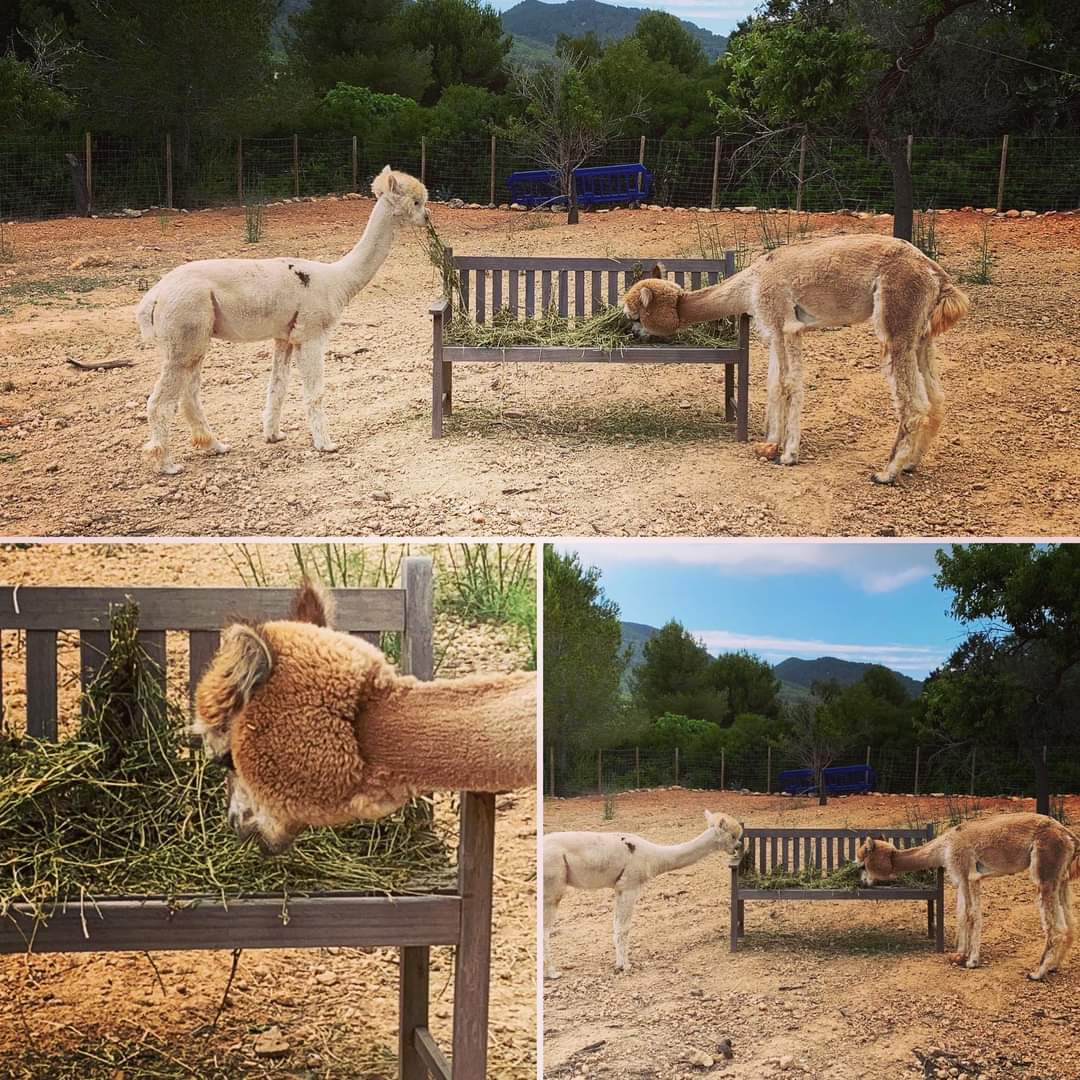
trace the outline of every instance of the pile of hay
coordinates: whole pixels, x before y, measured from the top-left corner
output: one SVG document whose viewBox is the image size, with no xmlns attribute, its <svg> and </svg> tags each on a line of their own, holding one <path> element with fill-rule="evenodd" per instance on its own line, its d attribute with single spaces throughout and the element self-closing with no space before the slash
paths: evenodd
<svg viewBox="0 0 1080 1080">
<path fill-rule="evenodd" d="M 267 859 L 250 843 L 240 843 L 227 825 L 223 770 L 188 743 L 186 709 L 167 700 L 158 669 L 137 640 L 137 609 L 132 604 L 112 611 L 110 649 L 99 674 L 84 694 L 82 722 L 76 735 L 59 743 L 5 736 L 0 746 L 0 916 L 8 914 L 14 904 L 27 904 L 41 920 L 53 902 L 86 902 L 117 895 L 151 895 L 171 900 L 189 895 L 227 899 L 255 893 L 282 893 L 284 917 L 288 896 L 316 890 L 352 890 L 379 894 L 421 892 L 451 884 L 448 847 L 432 828 L 429 808 L 418 802 L 379 822 L 305 832 L 287 854 Z"/>
<path fill-rule="evenodd" d="M 856 862 L 847 862 L 830 871 L 822 870 L 813 866 L 803 867 L 797 871 L 776 867 L 764 875 L 749 863 L 749 852 L 739 868 L 739 885 L 749 889 L 785 889 L 792 888 L 815 889 L 852 890 L 865 887 L 861 881 L 861 869 Z M 935 874 L 931 871 L 923 871 L 916 873 L 904 873 L 888 884 L 895 887 L 924 888 L 935 885 Z"/>
<path fill-rule="evenodd" d="M 471 319 L 462 302 L 459 276 L 430 218 L 427 222 L 425 248 L 429 258 L 440 274 L 444 296 L 450 299 L 455 315 L 444 329 L 444 342 L 449 345 L 498 348 L 516 346 L 553 346 L 575 348 L 597 348 L 609 351 L 630 347 L 690 346 L 708 348 L 733 347 L 738 340 L 734 320 L 690 326 L 668 339 L 636 337 L 632 331 L 632 324 L 619 306 L 607 306 L 590 317 L 560 316 L 554 307 L 536 317 L 518 319 L 514 313 L 505 308 L 495 311 L 488 322 L 481 324 Z"/>
</svg>

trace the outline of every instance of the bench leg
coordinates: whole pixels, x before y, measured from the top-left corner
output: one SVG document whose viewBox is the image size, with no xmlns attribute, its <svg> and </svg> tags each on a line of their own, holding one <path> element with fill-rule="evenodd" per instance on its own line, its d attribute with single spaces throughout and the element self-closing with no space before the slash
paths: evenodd
<svg viewBox="0 0 1080 1080">
<path fill-rule="evenodd" d="M 736 418 L 736 403 L 734 399 L 735 385 L 735 373 L 733 365 L 729 364 L 724 364 L 724 370 L 725 388 L 724 392 L 725 404 L 725 420 L 729 422 Z"/>
<path fill-rule="evenodd" d="M 454 1080 L 484 1080 L 486 1072 L 494 831 L 494 794 L 466 792 L 462 794 L 458 881 L 459 892 L 462 898 L 460 933 L 455 956 L 455 973 L 452 1068 Z"/>
<path fill-rule="evenodd" d="M 443 414 L 444 392 L 443 380 L 444 376 L 444 365 L 436 352 L 433 362 L 432 389 L 432 439 L 442 438 L 443 432 Z"/>
<path fill-rule="evenodd" d="M 935 937 L 935 916 L 936 898 L 927 902 L 927 930 L 928 936 L 932 941 Z"/>
<path fill-rule="evenodd" d="M 414 1047 L 413 1037 L 416 1029 L 428 1026 L 429 986 L 429 948 L 425 946 L 401 947 L 399 953 L 399 1080 L 427 1080 L 427 1069 Z"/>
<path fill-rule="evenodd" d="M 738 905 L 738 925 L 739 937 L 745 936 L 745 901 L 740 898 Z"/>
<path fill-rule="evenodd" d="M 444 415 L 452 415 L 453 395 L 453 368 L 452 363 L 443 361 L 442 364 L 444 402 Z"/>
</svg>

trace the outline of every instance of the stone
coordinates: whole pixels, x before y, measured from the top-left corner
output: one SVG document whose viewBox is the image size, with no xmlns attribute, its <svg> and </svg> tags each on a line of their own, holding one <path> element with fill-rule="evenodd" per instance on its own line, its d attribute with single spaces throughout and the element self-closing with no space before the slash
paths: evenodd
<svg viewBox="0 0 1080 1080">
<path fill-rule="evenodd" d="M 707 1069 L 712 1067 L 716 1060 L 710 1055 L 695 1049 L 691 1049 L 686 1054 L 684 1060 L 688 1063 L 698 1067 Z"/>
<path fill-rule="evenodd" d="M 1037 216 L 1037 211 L 1026 209 L 1020 212 L 1020 216 L 1023 218 L 1032 218 Z"/>
<path fill-rule="evenodd" d="M 738 213 L 753 213 L 757 212 L 758 207 L 751 205 L 747 206 L 737 206 L 733 209 Z"/>
<path fill-rule="evenodd" d="M 1011 219 L 1020 218 L 1020 211 L 1016 209 L 1010 209 L 1006 211 L 1004 216 Z"/>
<path fill-rule="evenodd" d="M 338 983 L 338 977 L 333 971 L 324 971 L 316 974 L 316 981 L 323 986 L 332 986 Z"/>
<path fill-rule="evenodd" d="M 527 212 L 528 207 L 516 202 L 509 205 L 510 210 L 515 211 L 523 212 Z"/>
<path fill-rule="evenodd" d="M 254 1041 L 253 1050 L 257 1057 L 278 1058 L 286 1056 L 290 1049 L 290 1045 L 277 1026 L 273 1026 L 257 1036 Z"/>
<path fill-rule="evenodd" d="M 458 198 L 452 198 L 447 202 L 448 207 L 455 209 L 460 209 L 465 207 L 466 205 L 462 199 Z"/>
</svg>

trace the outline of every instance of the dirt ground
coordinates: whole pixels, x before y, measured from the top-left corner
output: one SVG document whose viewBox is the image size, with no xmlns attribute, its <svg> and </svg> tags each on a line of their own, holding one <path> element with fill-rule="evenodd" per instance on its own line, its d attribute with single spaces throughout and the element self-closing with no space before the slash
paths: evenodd
<svg viewBox="0 0 1080 1080">
<path fill-rule="evenodd" d="M 890 1080 L 907 1075 L 996 1080 L 1078 1080 L 1077 1031 L 1080 1024 L 1080 953 L 1074 951 L 1061 972 L 1042 984 L 1024 978 L 1042 951 L 1042 935 L 1028 875 L 996 879 L 984 887 L 983 967 L 970 971 L 950 966 L 926 938 L 926 912 L 923 903 L 746 902 L 746 935 L 735 956 L 728 951 L 730 889 L 726 860 L 716 856 L 663 876 L 647 886 L 637 904 L 632 925 L 629 973 L 613 973 L 612 894 L 570 891 L 561 906 L 553 947 L 563 978 L 546 984 L 544 999 L 544 1075 L 552 1080 L 580 1076 L 669 1080 L 706 1074 L 748 1080 L 780 1076 L 810 1080 Z M 614 821 L 604 822 L 599 797 L 544 801 L 544 830 L 600 829 L 633 832 L 670 844 L 700 833 L 704 809 L 723 810 L 751 826 L 901 826 L 947 817 L 943 799 L 856 795 L 832 800 L 824 809 L 805 799 L 669 789 L 618 795 Z M 981 799 L 983 812 L 1031 810 L 1030 801 Z M 954 893 L 946 886 L 946 948 L 954 941 Z M 692 1050 L 717 1058 L 715 1066 L 703 1069 L 687 1062 Z M 735 1056 L 728 1062 L 717 1051 L 722 1039 L 731 1039 Z M 1080 796 L 1066 806 L 1072 821 L 1080 814 Z M 933 1062 L 926 1072 L 919 1053 Z"/>
<path fill-rule="evenodd" d="M 706 366 L 462 365 L 455 375 L 455 415 L 442 441 L 430 440 L 430 303 L 439 290 L 416 233 L 405 230 L 371 286 L 354 301 L 332 336 L 327 368 L 327 410 L 340 451 L 331 457 L 312 450 L 297 385 L 286 402 L 286 442 L 265 445 L 258 421 L 270 365 L 268 346 L 214 343 L 205 365 L 204 400 L 212 424 L 235 449 L 223 459 L 192 450 L 178 420 L 173 433 L 184 475 L 158 478 L 141 459 L 145 400 L 158 372 L 155 350 L 138 342 L 133 305 L 158 276 L 184 260 L 223 255 L 337 257 L 352 245 L 366 221 L 371 201 L 333 198 L 268 208 L 265 240 L 245 245 L 241 208 L 125 219 L 57 220 L 14 227 L 14 261 L 0 267 L 0 465 L 4 479 L 0 531 L 10 535 L 878 535 L 1069 535 L 1080 531 L 1080 474 L 1073 449 L 1080 434 L 1080 319 L 1080 216 L 990 221 L 995 284 L 965 286 L 974 301 L 970 317 L 940 342 L 949 413 L 941 440 L 921 473 L 885 490 L 868 482 L 890 450 L 895 430 L 875 340 L 867 326 L 816 334 L 809 343 L 802 465 L 788 469 L 757 460 L 722 421 L 722 374 Z M 725 242 L 760 243 L 755 216 L 647 210 L 584 215 L 578 227 L 566 227 L 559 216 L 433 207 L 433 217 L 445 241 L 463 254 L 700 255 L 698 224 L 716 226 Z M 955 211 L 938 216 L 940 260 L 953 273 L 972 269 L 984 217 Z M 767 358 L 756 338 L 752 346 L 751 435 L 762 433 Z M 890 228 L 889 220 L 818 215 L 811 222 L 817 233 Z M 87 373 L 68 366 L 66 359 L 131 359 L 133 367 Z"/>
<path fill-rule="evenodd" d="M 149 1037 L 186 1061 L 229 1060 L 232 1075 L 283 1075 L 318 1080 L 396 1077 L 397 950 L 315 949 L 244 952 L 217 1034 L 209 1038 L 197 1032 L 214 1018 L 227 982 L 231 959 L 229 952 L 173 952 L 153 954 L 129 953 L 0 957 L 0 1078 L 44 1075 L 20 1069 L 28 1045 L 43 1053 L 104 1038 L 133 1042 Z M 536 1067 L 535 912 L 536 795 L 531 789 L 498 797 L 496 820 L 494 919 L 489 1049 L 491 1075 L 510 1080 L 534 1080 Z M 240 584 L 222 545 L 49 545 L 0 548 L 0 584 Z M 490 626 L 461 626 L 441 618 L 436 624 L 436 650 L 444 655 L 442 674 L 515 669 L 528 660 L 528 643 Z M 453 1002 L 452 949 L 432 948 L 432 1030 L 442 1046 L 449 1048 Z M 23 650 L 15 633 L 3 634 L 4 705 L 8 724 L 24 716 Z M 255 1036 L 275 1024 L 290 1046 L 287 1056 L 272 1062 L 252 1056 Z M 262 546 L 265 567 L 275 580 L 285 581 L 291 555 L 289 545 Z M 73 711 L 77 703 L 77 663 L 72 652 L 61 690 L 61 710 Z M 437 799 L 437 818 L 453 831 L 452 804 L 449 796 Z M 437 548 L 424 548 L 436 555 L 436 575 L 442 558 Z"/>
</svg>

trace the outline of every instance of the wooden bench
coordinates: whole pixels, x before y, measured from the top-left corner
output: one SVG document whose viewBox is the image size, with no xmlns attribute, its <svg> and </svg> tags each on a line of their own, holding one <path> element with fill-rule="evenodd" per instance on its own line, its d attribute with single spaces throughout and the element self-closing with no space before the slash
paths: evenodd
<svg viewBox="0 0 1080 1080">
<path fill-rule="evenodd" d="M 647 259 L 454 256 L 449 248 L 446 253 L 459 277 L 463 312 L 482 324 L 495 312 L 509 311 L 514 318 L 538 316 L 555 306 L 561 316 L 589 317 L 607 306 L 617 305 L 625 289 L 644 274 L 669 278 L 691 290 L 714 284 L 735 272 L 735 252 L 728 250 L 723 260 L 699 259 Z M 748 429 L 749 315 L 739 317 L 737 345 L 719 348 L 678 345 L 628 346 L 613 350 L 551 346 L 482 347 L 444 344 L 444 332 L 454 316 L 452 300 L 445 296 L 430 307 L 433 325 L 432 438 L 443 436 L 443 418 L 453 413 L 453 364 L 464 362 L 692 363 L 723 364 L 725 371 L 725 419 L 736 423 L 736 439 L 746 442 Z"/>
<path fill-rule="evenodd" d="M 762 875 L 779 868 L 793 872 L 810 866 L 829 872 L 855 860 L 857 843 L 866 836 L 883 837 L 899 847 L 908 848 L 922 844 L 934 838 L 933 824 L 921 829 L 880 829 L 748 828 L 744 830 L 745 860 Z M 745 934 L 745 901 L 750 900 L 776 901 L 781 900 L 863 900 L 868 901 L 901 900 L 926 902 L 928 937 L 936 942 L 936 951 L 944 952 L 944 870 L 937 869 L 935 884 L 920 888 L 886 885 L 848 889 L 796 888 L 767 889 L 748 887 L 740 883 L 739 867 L 731 866 L 730 951 L 737 951 L 739 939 Z"/>
<path fill-rule="evenodd" d="M 494 832 L 494 795 L 484 793 L 462 793 L 456 889 L 423 895 L 376 896 L 347 892 L 327 892 L 288 899 L 289 921 L 283 924 L 281 895 L 256 895 L 228 903 L 201 897 L 197 905 L 178 907 L 152 895 L 99 899 L 85 921 L 78 905 L 54 908 L 45 924 L 37 927 L 25 907 L 0 924 L 0 953 L 26 952 L 32 930 L 35 952 L 130 951 L 395 946 L 399 948 L 399 1075 L 402 1080 L 483 1080 L 486 1070 Z M 130 599 L 138 604 L 141 645 L 166 673 L 166 631 L 185 631 L 189 641 L 189 665 L 184 677 L 190 694 L 217 649 L 220 628 L 237 618 L 262 619 L 286 617 L 294 590 L 279 588 L 105 588 L 0 586 L 0 628 L 24 631 L 26 646 L 27 731 L 36 738 L 57 739 L 57 632 L 78 631 L 82 686 L 92 680 L 109 648 L 109 608 Z M 432 560 L 426 556 L 405 558 L 400 589 L 335 589 L 338 626 L 377 644 L 381 630 L 401 633 L 400 669 L 426 681 L 433 677 L 433 615 Z M 429 1031 L 429 946 L 455 946 L 455 974 L 452 1067 Z"/>
</svg>

